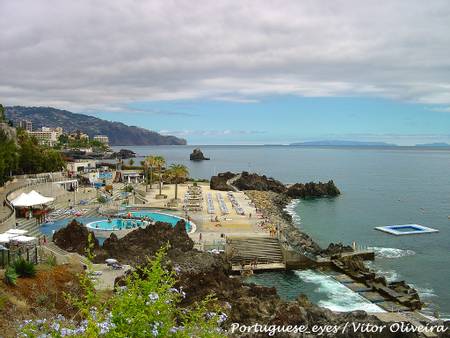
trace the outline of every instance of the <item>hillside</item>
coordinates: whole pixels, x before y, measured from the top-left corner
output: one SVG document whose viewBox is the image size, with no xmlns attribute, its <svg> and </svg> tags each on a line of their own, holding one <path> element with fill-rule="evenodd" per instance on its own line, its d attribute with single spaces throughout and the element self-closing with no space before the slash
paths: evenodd
<svg viewBox="0 0 450 338">
<path fill-rule="evenodd" d="M 103 120 L 92 116 L 74 113 L 64 110 L 57 109 L 49 107 L 32 107 L 15 106 L 11 107 L 6 107 L 6 118 L 12 120 L 15 124 L 24 119 L 32 121 L 34 130 L 43 126 L 52 127 L 61 127 L 66 131 L 73 131 L 80 130 L 92 137 L 99 134 L 108 136 L 110 141 L 110 145 L 182 145 L 186 144 L 186 140 L 172 136 L 167 136 L 142 128 L 134 126 L 128 126 L 123 123 Z"/>
</svg>

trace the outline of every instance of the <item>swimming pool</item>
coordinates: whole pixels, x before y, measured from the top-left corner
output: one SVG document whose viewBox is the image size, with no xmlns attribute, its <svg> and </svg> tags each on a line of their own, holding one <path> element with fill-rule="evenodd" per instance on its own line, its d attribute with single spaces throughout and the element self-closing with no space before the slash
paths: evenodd
<svg viewBox="0 0 450 338">
<path fill-rule="evenodd" d="M 407 235 L 418 234 L 431 233 L 438 232 L 438 230 L 421 225 L 417 224 L 406 224 L 402 225 L 391 225 L 387 226 L 377 227 L 374 229 L 378 230 L 391 234 L 398 236 L 399 235 Z"/>
<path fill-rule="evenodd" d="M 144 220 L 132 219 L 128 219 L 114 218 L 109 220 L 105 220 L 105 219 L 92 222 L 86 224 L 86 227 L 96 230 L 100 230 L 109 231 L 131 229 L 139 227 L 145 227 L 150 223 L 144 219 L 148 218 L 156 222 L 163 222 L 171 224 L 174 227 L 182 218 L 177 216 L 158 212 L 142 211 L 131 211 L 126 213 L 122 213 L 121 215 L 125 216 L 129 214 L 134 217 L 138 218 L 142 218 Z M 190 233 L 195 231 L 195 225 L 191 222 L 185 220 L 186 224 L 186 232 Z"/>
</svg>

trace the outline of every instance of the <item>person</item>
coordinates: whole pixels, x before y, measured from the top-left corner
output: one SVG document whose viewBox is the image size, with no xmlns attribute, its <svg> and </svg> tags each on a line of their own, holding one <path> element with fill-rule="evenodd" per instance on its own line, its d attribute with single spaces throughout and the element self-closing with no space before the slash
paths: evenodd
<svg viewBox="0 0 450 338">
<path fill-rule="evenodd" d="M 253 214 L 249 213 L 249 219 L 253 216 L 251 215 Z"/>
<path fill-rule="evenodd" d="M 199 241 L 202 241 L 202 233 L 199 233 Z"/>
</svg>

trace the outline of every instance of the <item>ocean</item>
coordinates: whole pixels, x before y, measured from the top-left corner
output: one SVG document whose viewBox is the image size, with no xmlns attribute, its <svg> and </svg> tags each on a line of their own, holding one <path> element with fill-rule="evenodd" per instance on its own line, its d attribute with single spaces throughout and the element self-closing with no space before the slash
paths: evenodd
<svg viewBox="0 0 450 338">
<path fill-rule="evenodd" d="M 342 193 L 338 198 L 295 201 L 288 208 L 298 227 L 313 237 L 320 245 L 325 246 L 330 242 L 341 242 L 350 245 L 354 240 L 358 245 L 375 248 L 376 260 L 370 265 L 389 280 L 405 280 L 419 291 L 423 300 L 429 304 L 424 312 L 430 314 L 439 313 L 441 317 L 450 318 L 450 294 L 449 290 L 450 262 L 450 150 L 444 149 L 341 147 L 263 146 L 200 146 L 206 157 L 210 157 L 211 161 L 189 162 L 189 155 L 194 146 L 155 146 L 127 147 L 115 147 L 115 149 L 129 148 L 141 156 L 152 154 L 164 156 L 169 164 L 178 163 L 187 165 L 193 178 L 206 178 L 223 171 L 250 171 L 271 176 L 285 183 L 334 180 Z M 302 292 L 314 302 L 337 311 L 360 309 L 371 311 L 373 307 L 363 299 L 319 272 L 309 270 L 281 273 L 265 273 L 254 275 L 250 280 L 264 285 L 275 286 L 282 298 L 294 299 Z M 375 230 L 376 226 L 416 223 L 438 229 L 440 233 L 406 236 L 394 236 Z"/>
</svg>

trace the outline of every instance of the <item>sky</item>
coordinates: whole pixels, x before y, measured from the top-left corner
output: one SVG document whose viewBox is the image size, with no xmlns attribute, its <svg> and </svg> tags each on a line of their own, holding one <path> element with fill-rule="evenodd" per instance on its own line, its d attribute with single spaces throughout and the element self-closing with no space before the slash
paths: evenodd
<svg viewBox="0 0 450 338">
<path fill-rule="evenodd" d="M 434 142 L 450 142 L 450 3 L 446 0 L 363 1 L 353 0 L 340 1 L 310 0 L 258 1 L 96 0 L 65 1 L 61 0 L 0 0 L 0 102 L 6 105 L 51 106 L 122 122 L 186 138 L 190 144 L 266 144 L 327 139 L 381 141 L 403 145 Z"/>
</svg>

